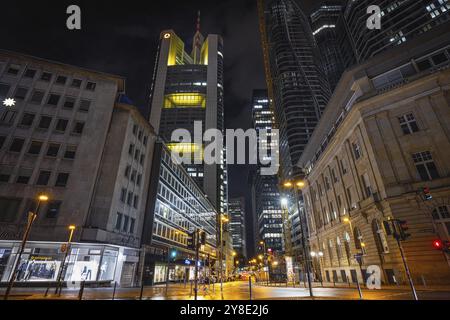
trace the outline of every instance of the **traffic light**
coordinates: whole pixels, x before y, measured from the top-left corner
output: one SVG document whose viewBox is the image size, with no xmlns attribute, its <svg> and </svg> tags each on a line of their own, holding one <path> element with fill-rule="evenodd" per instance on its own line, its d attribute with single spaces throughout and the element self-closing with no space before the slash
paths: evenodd
<svg viewBox="0 0 450 320">
<path fill-rule="evenodd" d="M 410 230 L 409 229 L 408 224 L 407 226 L 407 221 L 403 220 L 399 220 L 398 222 L 400 237 L 401 240 L 406 240 L 412 235 L 406 231 Z"/>
<path fill-rule="evenodd" d="M 450 253 L 450 241 L 443 240 L 439 239 L 435 239 L 432 244 L 433 246 L 436 250 L 440 250 L 446 252 L 446 253 Z"/>
<path fill-rule="evenodd" d="M 429 187 L 424 187 L 423 190 L 423 198 L 425 201 L 432 200 L 432 198 L 433 198 L 431 194 L 430 189 Z"/>
<path fill-rule="evenodd" d="M 206 233 L 205 231 L 201 231 L 200 234 L 200 244 L 202 245 L 206 245 Z"/>
<path fill-rule="evenodd" d="M 433 240 L 433 244 L 432 242 L 433 247 L 437 250 L 443 250 L 444 247 L 443 242 L 442 240 L 438 239 L 437 240 Z"/>
<path fill-rule="evenodd" d="M 187 247 L 192 250 L 195 250 L 196 242 L 196 232 L 190 232 L 187 238 Z"/>
</svg>

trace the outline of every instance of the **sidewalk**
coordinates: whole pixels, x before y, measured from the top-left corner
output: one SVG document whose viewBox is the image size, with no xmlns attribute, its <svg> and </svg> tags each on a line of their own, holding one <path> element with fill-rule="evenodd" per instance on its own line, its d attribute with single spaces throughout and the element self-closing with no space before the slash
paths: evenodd
<svg viewBox="0 0 450 320">
<path fill-rule="evenodd" d="M 356 283 L 347 284 L 349 283 L 343 283 L 323 282 L 323 286 L 320 282 L 316 282 L 312 283 L 312 288 L 330 288 L 353 289 L 357 289 Z M 254 283 L 255 286 L 268 287 L 277 287 L 296 288 L 300 288 L 307 289 L 309 284 L 301 282 L 300 284 L 296 283 L 294 287 L 291 281 L 288 285 L 285 283 L 270 283 L 268 286 L 267 283 L 260 282 L 258 283 Z M 415 285 L 416 290 L 421 291 L 450 291 L 450 285 L 431 285 L 427 286 L 421 285 Z M 410 290 L 410 285 L 385 285 L 381 284 L 381 290 Z M 365 285 L 361 284 L 360 285 L 362 289 L 367 289 Z"/>
</svg>

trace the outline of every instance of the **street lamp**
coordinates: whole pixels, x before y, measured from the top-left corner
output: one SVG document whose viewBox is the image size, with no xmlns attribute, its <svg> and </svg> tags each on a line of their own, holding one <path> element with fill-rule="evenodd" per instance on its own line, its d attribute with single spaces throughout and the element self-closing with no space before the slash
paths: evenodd
<svg viewBox="0 0 450 320">
<path fill-rule="evenodd" d="M 11 277 L 6 291 L 5 293 L 4 300 L 7 300 L 11 291 L 13 287 L 18 269 L 19 264 L 27 242 L 33 224 L 38 214 L 41 202 L 47 202 L 50 198 L 46 195 L 42 194 L 38 196 L 37 204 L 34 212 L 30 211 L 28 214 L 28 219 L 26 228 L 23 237 L 20 249 L 13 268 L 12 272 L 10 276 Z"/>
<path fill-rule="evenodd" d="M 302 180 L 295 181 L 285 181 L 282 185 L 287 189 L 293 189 L 295 197 L 295 202 L 300 221 L 301 234 L 302 242 L 302 246 L 305 259 L 304 263 L 305 263 L 306 270 L 308 282 L 310 296 L 313 297 L 310 269 L 308 252 L 306 243 L 305 232 L 303 223 L 302 219 L 302 215 L 300 212 L 299 199 L 298 194 L 301 189 L 305 187 L 306 183 Z"/>
<path fill-rule="evenodd" d="M 223 293 L 223 224 L 229 222 L 229 220 L 227 216 L 223 214 L 221 214 L 220 219 L 220 263 L 220 275 L 221 289 L 221 293 Z"/>
<path fill-rule="evenodd" d="M 73 234 L 77 226 L 71 225 L 68 228 L 69 232 L 69 236 L 68 241 L 65 248 L 65 253 L 61 268 L 57 279 L 57 286 L 55 292 L 55 294 L 57 294 L 59 290 L 59 295 L 61 295 L 62 287 L 62 281 L 64 278 L 66 273 L 65 268 L 66 260 L 70 251 L 71 241 L 72 243 Z"/>
</svg>

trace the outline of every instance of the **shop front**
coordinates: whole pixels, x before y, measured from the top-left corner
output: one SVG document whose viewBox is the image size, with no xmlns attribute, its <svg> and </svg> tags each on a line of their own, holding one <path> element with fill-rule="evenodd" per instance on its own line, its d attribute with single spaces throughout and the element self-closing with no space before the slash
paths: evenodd
<svg viewBox="0 0 450 320">
<path fill-rule="evenodd" d="M 125 277 L 122 276 L 122 272 L 130 273 L 130 270 L 136 270 L 139 256 L 139 250 L 115 246 L 92 244 L 74 243 L 68 248 L 64 243 L 46 242 L 28 242 L 19 262 L 16 277 L 18 283 L 27 283 L 52 282 L 57 281 L 58 274 L 63 266 L 63 261 L 66 250 L 70 250 L 65 263 L 65 272 L 64 281 L 78 282 L 82 281 L 107 284 L 116 281 L 118 284 L 128 286 L 133 284 L 135 276 L 135 271 L 131 278 L 129 274 Z M 20 242 L 16 242 L 0 241 L 0 281 L 4 283 L 8 282 L 11 276 L 15 260 L 17 259 L 20 246 Z"/>
</svg>

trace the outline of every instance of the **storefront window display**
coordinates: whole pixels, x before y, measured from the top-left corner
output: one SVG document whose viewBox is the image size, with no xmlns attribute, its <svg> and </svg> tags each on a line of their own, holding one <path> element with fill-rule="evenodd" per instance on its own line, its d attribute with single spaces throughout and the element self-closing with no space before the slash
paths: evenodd
<svg viewBox="0 0 450 320">
<path fill-rule="evenodd" d="M 166 281 L 166 273 L 167 267 L 162 265 L 155 265 L 154 282 L 155 283 L 161 283 Z"/>
</svg>

